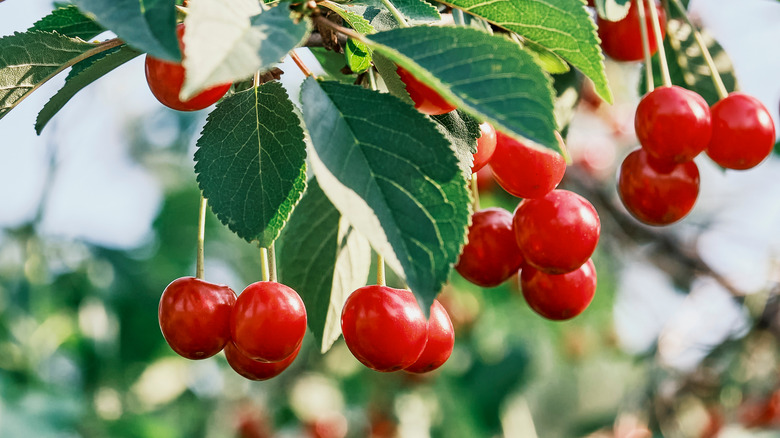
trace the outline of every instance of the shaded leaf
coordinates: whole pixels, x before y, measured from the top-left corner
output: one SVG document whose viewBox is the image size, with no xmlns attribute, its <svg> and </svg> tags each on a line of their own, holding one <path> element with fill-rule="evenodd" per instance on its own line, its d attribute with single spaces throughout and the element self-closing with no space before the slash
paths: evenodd
<svg viewBox="0 0 780 438">
<path fill-rule="evenodd" d="M 365 43 L 350 38 L 347 41 L 345 52 L 347 64 L 354 73 L 361 73 L 367 70 L 371 65 L 372 55 L 371 51 Z M 364 17 L 358 14 L 344 9 L 332 2 L 326 1 L 321 4 L 337 14 L 354 30 L 364 35 L 374 33 L 375 29 Z"/>
<path fill-rule="evenodd" d="M 445 114 L 432 116 L 431 117 L 439 126 L 440 131 L 445 135 L 455 151 L 461 169 L 464 173 L 465 178 L 471 178 L 471 168 L 473 164 L 473 155 L 477 150 L 477 139 L 481 136 L 481 132 L 478 121 L 460 110 L 456 110 Z"/>
<path fill-rule="evenodd" d="M 344 56 L 320 47 L 310 47 L 309 49 L 318 61 L 328 77 L 332 79 L 351 84 L 355 82 L 355 76 L 345 74 L 341 71 L 346 65 L 346 61 Z"/>
<path fill-rule="evenodd" d="M 88 40 L 95 37 L 106 29 L 80 12 L 76 6 L 68 5 L 54 10 L 48 15 L 42 18 L 33 25 L 28 31 L 37 30 L 51 32 L 55 31 L 63 35 L 73 38 L 80 38 L 83 40 Z"/>
</svg>

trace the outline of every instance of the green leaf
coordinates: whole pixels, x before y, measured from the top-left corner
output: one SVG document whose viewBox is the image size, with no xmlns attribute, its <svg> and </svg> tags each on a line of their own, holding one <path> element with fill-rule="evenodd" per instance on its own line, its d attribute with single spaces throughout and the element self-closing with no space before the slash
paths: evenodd
<svg viewBox="0 0 780 438">
<path fill-rule="evenodd" d="M 447 278 L 464 244 L 469 220 L 470 201 L 465 179 L 459 169 L 453 150 L 432 121 L 401 100 L 391 95 L 335 82 L 318 82 L 309 77 L 302 86 L 303 115 L 313 146 L 310 153 L 311 165 L 323 191 L 346 219 L 367 238 L 389 266 L 406 281 L 426 313 Z"/>
<path fill-rule="evenodd" d="M 237 93 L 221 101 L 210 114 L 197 143 L 198 149 L 195 153 L 197 180 L 212 209 L 219 219 L 240 237 L 248 241 L 258 241 L 261 247 L 268 247 L 277 237 L 305 189 L 306 175 L 304 134 L 292 104 L 280 83 L 273 81 L 243 92 Z"/>
<path fill-rule="evenodd" d="M 458 8 L 522 36 L 527 40 L 537 44 L 553 52 L 580 70 L 593 81 L 597 92 L 608 103 L 612 103 L 612 95 L 608 85 L 601 51 L 595 25 L 589 12 L 581 0 L 538 0 L 528 1 L 506 0 L 441 0 L 442 3 Z"/>
<path fill-rule="evenodd" d="M 389 0 L 407 20 L 410 24 L 419 23 L 432 22 L 441 20 L 441 16 L 436 8 L 430 3 L 424 0 Z M 381 5 L 381 1 L 377 2 Z"/>
<path fill-rule="evenodd" d="M 473 155 L 477 150 L 477 139 L 481 136 L 481 132 L 478 121 L 464 112 L 459 110 L 431 117 L 438 125 L 439 130 L 443 133 L 454 149 L 461 169 L 464 173 L 464 177 L 468 180 L 471 176 L 471 168 L 473 164 Z"/>
<path fill-rule="evenodd" d="M 346 64 L 345 58 L 342 54 L 331 51 L 321 47 L 310 47 L 309 49 L 320 64 L 328 78 L 351 84 L 355 82 L 355 75 L 347 75 L 341 72 Z"/>
<path fill-rule="evenodd" d="M 598 14 L 600 17 L 609 21 L 619 21 L 627 16 L 632 0 L 595 0 L 596 9 Z"/>
<path fill-rule="evenodd" d="M 36 30 L 50 32 L 57 32 L 63 35 L 73 38 L 80 38 L 83 40 L 88 40 L 95 37 L 104 31 L 105 29 L 97 23 L 84 15 L 74 5 L 68 5 L 55 10 L 50 14 L 37 21 L 28 31 Z"/>
<path fill-rule="evenodd" d="M 307 324 L 315 337 L 322 353 L 327 352 L 340 335 L 340 316 L 345 300 L 352 291 L 365 285 L 371 265 L 371 249 L 366 239 L 352 227 L 327 198 L 315 178 L 309 181 L 305 194 L 294 211 L 280 238 L 277 253 L 280 280 L 298 292 L 303 300 L 307 310 Z"/>
<path fill-rule="evenodd" d="M 463 110 L 478 119 L 490 121 L 496 129 L 517 137 L 521 137 L 542 146 L 558 151 L 559 145 L 554 133 L 556 127 L 553 112 L 551 80 L 529 54 L 525 52 L 516 44 L 500 36 L 491 36 L 477 30 L 463 27 L 412 27 L 378 33 L 370 36 L 369 45 L 397 64 L 401 65 L 418 79 Z"/>
<path fill-rule="evenodd" d="M 56 33 L 34 31 L 25 33 L 18 33 L 0 38 L 0 118 L 4 117 L 13 108 L 41 85 L 66 68 L 84 58 L 86 53 L 99 45 L 84 42 L 77 39 L 72 39 Z"/>
<path fill-rule="evenodd" d="M 373 55 L 374 64 L 381 77 L 382 80 L 388 92 L 413 106 L 414 103 L 406 90 L 406 86 L 397 73 L 397 67 L 395 63 L 378 52 Z"/>
<path fill-rule="evenodd" d="M 250 76 L 259 70 L 265 70 L 282 60 L 288 52 L 304 42 L 309 33 L 308 20 L 303 20 L 297 23 L 292 19 L 287 3 L 263 12 L 255 0 L 192 0 L 189 4 L 189 12 L 185 22 L 187 29 L 184 39 L 186 54 L 184 64 L 187 74 L 181 93 L 182 99 L 187 99 L 199 91 L 214 85 L 233 82 Z"/>
<path fill-rule="evenodd" d="M 667 28 L 667 36 L 664 42 L 667 62 L 673 84 L 698 92 L 711 106 L 718 101 L 719 97 L 713 82 L 710 70 L 705 61 L 702 53 L 692 34 L 690 26 L 680 21 L 675 20 L 669 22 Z M 725 50 L 707 33 L 703 31 L 702 36 L 716 65 L 726 89 L 730 92 L 735 91 L 737 87 L 737 81 L 733 66 Z M 657 52 L 652 59 L 655 86 L 661 86 L 663 82 L 660 72 L 660 59 Z M 646 93 L 646 81 L 643 67 L 639 88 L 641 96 Z"/>
<path fill-rule="evenodd" d="M 147 52 L 154 57 L 174 62 L 180 62 L 181 58 L 176 31 L 176 12 L 174 0 L 73 0 L 76 6 L 107 29 L 111 30 L 121 39 L 129 45 L 143 52 Z"/>
<path fill-rule="evenodd" d="M 371 51 L 365 43 L 349 38 L 345 48 L 345 55 L 347 64 L 354 73 L 361 73 L 367 70 L 371 65 L 372 55 Z M 362 16 L 353 12 L 347 11 L 334 3 L 327 1 L 320 4 L 335 12 L 354 30 L 364 35 L 374 33 L 376 29 Z"/>
<path fill-rule="evenodd" d="M 50 99 L 39 113 L 35 125 L 36 132 L 40 135 L 43 129 L 50 120 L 75 94 L 88 85 L 116 68 L 141 54 L 142 53 L 126 45 L 122 45 L 84 60 L 73 66 L 66 79 L 65 85 Z"/>
</svg>

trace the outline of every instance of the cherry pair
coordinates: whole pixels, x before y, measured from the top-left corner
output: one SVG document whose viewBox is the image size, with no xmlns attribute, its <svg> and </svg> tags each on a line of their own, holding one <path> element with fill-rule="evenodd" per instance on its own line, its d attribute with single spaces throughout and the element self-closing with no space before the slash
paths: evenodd
<svg viewBox="0 0 780 438">
<path fill-rule="evenodd" d="M 236 298 L 235 292 L 227 286 L 214 284 L 192 277 L 182 277 L 167 286 L 161 297 L 158 313 L 159 323 L 164 337 L 173 350 L 183 357 L 191 359 L 202 359 L 213 356 L 224 348 L 228 362 L 235 371 L 248 379 L 263 380 L 276 376 L 289 366 L 298 354 L 306 327 L 306 311 L 300 296 L 290 288 L 277 282 L 257 282 L 250 285 Z"/>
<path fill-rule="evenodd" d="M 434 300 L 430 310 L 430 317 L 427 321 L 414 296 L 410 291 L 377 285 L 369 285 L 356 290 L 349 296 L 344 305 L 341 318 L 341 327 L 346 344 L 354 356 L 367 367 L 380 372 L 388 372 L 403 370 L 412 373 L 425 373 L 438 368 L 446 362 L 452 352 L 454 344 L 454 329 L 449 316 L 439 301 Z"/>
</svg>

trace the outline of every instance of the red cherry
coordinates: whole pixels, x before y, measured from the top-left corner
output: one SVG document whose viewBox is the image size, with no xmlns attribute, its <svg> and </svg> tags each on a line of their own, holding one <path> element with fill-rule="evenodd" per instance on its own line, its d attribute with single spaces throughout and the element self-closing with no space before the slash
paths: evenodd
<svg viewBox="0 0 780 438">
<path fill-rule="evenodd" d="M 438 300 L 434 300 L 430 312 L 430 316 L 427 325 L 427 342 L 422 352 L 416 361 L 411 365 L 405 368 L 404 371 L 415 373 L 424 373 L 432 371 L 438 368 L 446 362 L 452 353 L 455 338 L 453 325 L 447 312 Z"/>
<path fill-rule="evenodd" d="M 709 107 L 706 102 L 699 94 L 677 86 L 663 86 L 655 89 L 643 97 L 637 108 L 635 116 L 635 127 L 637 136 L 643 148 L 657 159 L 670 162 L 680 163 L 692 160 L 708 146 L 712 132 Z"/>
<path fill-rule="evenodd" d="M 541 197 L 553 190 L 560 182 L 566 170 L 566 164 L 562 156 L 556 152 L 532 148 L 498 131 L 496 148 L 490 163 L 495 178 L 499 185 L 512 195 L 523 198 L 536 198 Z"/>
<path fill-rule="evenodd" d="M 502 283 L 517 272 L 523 263 L 523 256 L 515 240 L 512 224 L 512 214 L 502 208 L 487 208 L 474 213 L 468 235 L 468 242 L 464 247 L 455 268 L 466 280 L 483 287 L 493 287 Z"/>
<path fill-rule="evenodd" d="M 181 63 L 173 63 L 147 55 L 145 62 L 145 72 L 148 85 L 154 96 L 163 104 L 175 110 L 184 111 L 193 111 L 203 109 L 217 102 L 228 90 L 232 84 L 221 84 L 207 89 L 184 101 L 180 100 L 179 95 L 185 79 L 185 69 Z M 177 34 L 181 53 L 184 53 L 183 37 L 184 33 L 184 25 L 180 23 L 177 27 Z"/>
<path fill-rule="evenodd" d="M 771 116 L 766 107 L 757 99 L 749 95 L 735 92 L 718 102 L 711 108 L 712 120 L 712 138 L 707 149 L 708 156 L 719 165 L 726 168 L 738 170 L 743 170 L 751 168 L 762 162 L 772 151 L 775 141 L 775 127 Z"/>
<path fill-rule="evenodd" d="M 415 362 L 424 349 L 427 338 L 427 322 L 414 297 L 410 291 L 375 285 L 369 285 L 356 290 L 347 298 L 342 312 L 341 321 L 342 332 L 346 343 L 353 355 L 366 366 L 379 372 L 389 372 L 407 368 Z"/>
<path fill-rule="evenodd" d="M 553 320 L 565 320 L 573 318 L 583 312 L 591 302 L 595 293 L 597 278 L 594 263 L 590 259 L 578 269 L 571 272 L 559 275 L 548 274 L 530 267 L 526 267 L 521 271 L 520 280 L 523 295 L 531 308 L 537 313 L 546 318 Z"/>
<path fill-rule="evenodd" d="M 640 25 L 639 27 L 638 9 L 634 0 L 632 0 L 626 17 L 613 23 L 600 17 L 597 18 L 598 33 L 604 53 L 618 61 L 638 61 L 643 59 L 643 52 Z M 646 16 L 646 28 L 648 33 L 651 56 L 657 51 L 657 45 L 654 37 L 652 19 L 649 11 L 645 6 Z M 661 5 L 656 4 L 661 32 L 662 40 L 665 36 L 666 18 L 665 10 Z"/>
<path fill-rule="evenodd" d="M 457 107 L 448 102 L 426 84 L 420 81 L 402 67 L 398 66 L 397 71 L 400 78 L 406 85 L 406 90 L 415 104 L 415 108 L 422 113 L 430 115 L 441 115 L 455 110 Z"/>
<path fill-rule="evenodd" d="M 659 162 L 648 155 L 645 150 L 640 148 L 629 154 L 622 163 L 618 180 L 618 191 L 623 204 L 633 216 L 645 224 L 658 226 L 671 224 L 681 219 L 689 213 L 695 204 L 699 189 L 699 172 L 696 163 L 692 161 L 678 164 Z"/>
<path fill-rule="evenodd" d="M 244 354 L 235 346 L 233 342 L 229 342 L 225 347 L 225 353 L 228 363 L 235 372 L 248 379 L 257 381 L 266 380 L 275 377 L 289 367 L 296 358 L 301 348 L 300 344 L 288 357 L 280 361 L 274 362 L 265 362 L 254 360 Z"/>
<path fill-rule="evenodd" d="M 471 169 L 473 173 L 477 172 L 489 162 L 496 148 L 496 132 L 492 125 L 486 122 L 479 125 L 481 133 L 481 137 L 477 139 L 477 152 L 473 155 L 474 161 Z"/>
<path fill-rule="evenodd" d="M 175 280 L 166 287 L 161 297 L 158 310 L 158 319 L 163 336 L 175 352 L 188 359 L 202 359 L 210 357 L 221 351 L 230 338 L 229 322 L 231 311 L 236 301 L 236 293 L 227 286 L 214 284 L 192 277 L 183 277 Z"/>
<path fill-rule="evenodd" d="M 514 213 L 513 226 L 516 239 L 527 264 L 547 273 L 558 274 L 573 271 L 585 263 L 595 250 L 600 234 L 600 222 L 598 214 L 592 204 L 578 194 L 565 190 L 554 190 L 542 198 L 536 199 L 527 199 L 520 203 Z"/>
<path fill-rule="evenodd" d="M 300 346 L 306 330 L 306 310 L 300 296 L 292 289 L 280 283 L 267 281 L 260 281 L 247 286 L 238 298 L 231 315 L 230 325 L 231 337 L 237 348 L 245 355 L 252 359 L 267 362 L 276 362 L 285 359 Z"/>
</svg>

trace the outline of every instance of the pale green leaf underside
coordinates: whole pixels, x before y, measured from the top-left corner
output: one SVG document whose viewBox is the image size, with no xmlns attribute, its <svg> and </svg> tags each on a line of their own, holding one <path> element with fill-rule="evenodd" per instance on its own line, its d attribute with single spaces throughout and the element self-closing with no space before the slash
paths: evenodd
<svg viewBox="0 0 780 438">
<path fill-rule="evenodd" d="M 141 54 L 142 53 L 128 46 L 124 45 L 117 48 L 99 54 L 80 62 L 73 66 L 66 79 L 65 85 L 46 103 L 38 115 L 35 126 L 36 131 L 39 135 L 42 130 L 51 119 L 77 92 L 111 71 Z"/>
<path fill-rule="evenodd" d="M 211 86 L 223 83 L 230 83 L 250 76 L 259 70 L 266 70 L 284 58 L 288 52 L 302 43 L 309 34 L 308 20 L 294 22 L 287 4 L 283 4 L 262 13 L 256 1 L 252 0 L 192 0 L 185 23 L 187 28 L 184 40 L 186 54 L 184 62 L 187 75 L 180 97 L 188 98 L 200 91 Z"/>
<path fill-rule="evenodd" d="M 70 38 L 55 33 L 36 31 L 24 33 L 20 33 L 0 38 L 0 119 L 38 87 L 53 76 L 58 73 L 97 45 Z"/>
<path fill-rule="evenodd" d="M 460 9 L 520 35 L 529 40 L 551 51 L 567 61 L 580 70 L 593 81 L 597 92 L 607 102 L 612 103 L 612 95 L 607 82 L 604 65 L 594 22 L 581 0 L 439 0 L 443 3 Z"/>
<path fill-rule="evenodd" d="M 351 292 L 365 284 L 371 266 L 371 250 L 367 240 L 348 224 L 322 191 L 316 179 L 311 179 L 305 193 L 291 216 L 289 222 L 282 233 L 277 250 L 277 260 L 280 281 L 297 291 L 303 300 L 307 310 L 307 323 L 315 338 L 322 353 L 326 352 L 340 335 L 340 317 L 344 302 Z"/>
<path fill-rule="evenodd" d="M 105 29 L 97 23 L 84 15 L 74 5 L 68 5 L 55 10 L 35 23 L 28 31 L 38 30 L 50 32 L 55 31 L 63 35 L 73 38 L 80 38 L 83 40 L 88 40 L 103 32 Z"/>
<path fill-rule="evenodd" d="M 369 45 L 397 64 L 401 65 L 440 94 L 477 119 L 490 121 L 495 128 L 511 135 L 529 140 L 537 144 L 558 151 L 559 145 L 554 133 L 556 126 L 553 113 L 553 94 L 550 79 L 532 57 L 516 44 L 500 36 L 491 36 L 477 30 L 463 27 L 412 27 L 371 34 Z"/>
<path fill-rule="evenodd" d="M 180 61 L 181 57 L 175 30 L 176 20 L 175 0 L 118 0 L 114 1 L 100 0 L 73 0 L 77 7 L 89 17 L 94 19 L 104 27 L 113 31 L 121 39 L 131 46 L 143 52 L 147 52 L 154 57 L 171 61 Z"/>
<path fill-rule="evenodd" d="M 448 277 L 464 243 L 468 225 L 470 204 L 466 184 L 453 151 L 433 122 L 394 96 L 335 82 L 318 82 L 309 77 L 302 87 L 303 115 L 314 147 L 310 155 L 314 172 L 323 190 L 343 216 L 362 234 L 368 238 L 375 250 L 381 254 L 389 266 L 404 278 L 426 312 Z"/>
<path fill-rule="evenodd" d="M 239 236 L 248 241 L 256 241 L 263 247 L 268 247 L 278 236 L 305 188 L 306 176 L 306 154 L 303 131 L 292 104 L 280 83 L 274 81 L 246 91 L 235 94 L 221 101 L 210 114 L 197 143 L 198 149 L 195 153 L 197 180 L 212 209 L 220 220 Z"/>
</svg>

